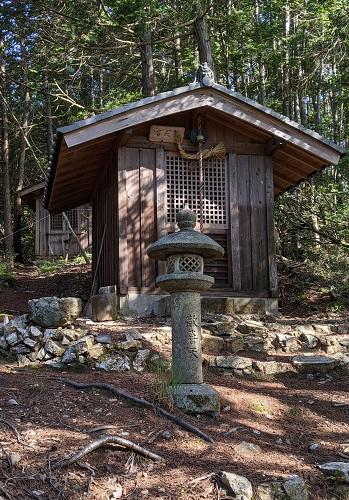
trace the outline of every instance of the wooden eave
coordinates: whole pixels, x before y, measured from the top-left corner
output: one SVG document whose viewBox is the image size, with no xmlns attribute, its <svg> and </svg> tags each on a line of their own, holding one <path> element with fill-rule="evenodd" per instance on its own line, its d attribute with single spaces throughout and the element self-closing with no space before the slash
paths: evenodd
<svg viewBox="0 0 349 500">
<path fill-rule="evenodd" d="M 36 203 L 36 199 L 42 196 L 44 192 L 45 186 L 45 182 L 40 182 L 22 189 L 22 190 L 18 191 L 18 194 L 25 205 L 27 205 L 34 210 L 35 210 Z"/>
<path fill-rule="evenodd" d="M 130 128 L 172 115 L 205 108 L 212 118 L 227 127 L 253 138 L 266 145 L 266 151 L 273 149 L 275 195 L 280 194 L 329 164 L 337 164 L 344 151 L 341 147 L 323 138 L 318 134 L 303 127 L 283 116 L 217 84 L 210 87 L 203 87 L 199 84 L 193 84 L 187 87 L 138 101 L 58 130 L 57 141 L 47 179 L 44 201 L 45 207 L 56 213 L 89 202 L 101 172 L 106 165 L 120 135 Z M 281 147 L 269 148 L 270 142 L 274 138 Z"/>
</svg>

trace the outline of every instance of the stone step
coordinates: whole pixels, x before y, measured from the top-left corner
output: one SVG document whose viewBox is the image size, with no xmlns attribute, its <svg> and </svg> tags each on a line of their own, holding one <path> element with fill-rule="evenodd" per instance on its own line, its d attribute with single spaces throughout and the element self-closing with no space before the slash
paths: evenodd
<svg viewBox="0 0 349 500">
<path fill-rule="evenodd" d="M 215 356 L 209 355 L 204 355 L 204 361 L 210 370 L 213 370 L 224 375 L 230 374 L 244 377 L 263 376 L 272 376 L 287 373 L 297 375 L 322 376 L 333 372 L 337 375 L 347 375 L 349 371 L 349 356 L 345 355 L 336 355 L 332 357 L 321 355 L 312 355 L 306 354 L 294 356 L 278 356 L 278 359 L 266 358 L 268 359 L 256 359 L 246 353 L 241 354 L 229 355 L 219 355 Z"/>
</svg>

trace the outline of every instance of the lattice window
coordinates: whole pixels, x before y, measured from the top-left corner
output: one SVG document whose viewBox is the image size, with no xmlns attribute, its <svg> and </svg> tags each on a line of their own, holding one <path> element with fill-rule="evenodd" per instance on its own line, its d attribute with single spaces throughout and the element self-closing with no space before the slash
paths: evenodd
<svg viewBox="0 0 349 500">
<path fill-rule="evenodd" d="M 62 231 L 63 229 L 63 217 L 61 213 L 59 214 L 55 214 L 50 216 L 50 229 L 54 231 Z"/>
<path fill-rule="evenodd" d="M 173 258 L 169 257 L 167 260 L 167 273 L 170 274 L 174 272 L 174 266 L 175 262 Z"/>
<path fill-rule="evenodd" d="M 77 230 L 79 226 L 78 223 L 78 209 L 70 209 L 72 210 L 67 210 L 66 213 L 68 219 L 71 225 L 74 230 Z"/>
<path fill-rule="evenodd" d="M 179 258 L 179 270 L 182 272 L 200 272 L 201 270 L 201 264 L 202 260 L 201 257 L 195 256 L 188 256 L 186 255 Z"/>
<path fill-rule="evenodd" d="M 199 219 L 200 209 L 199 172 L 198 162 L 187 160 L 177 155 L 169 154 L 166 156 L 167 178 L 167 218 L 169 223 L 175 223 L 176 213 L 182 209 L 186 204 L 196 213 Z M 213 158 L 204 161 L 204 191 L 203 224 L 226 225 L 226 173 L 225 160 L 221 160 Z"/>
</svg>

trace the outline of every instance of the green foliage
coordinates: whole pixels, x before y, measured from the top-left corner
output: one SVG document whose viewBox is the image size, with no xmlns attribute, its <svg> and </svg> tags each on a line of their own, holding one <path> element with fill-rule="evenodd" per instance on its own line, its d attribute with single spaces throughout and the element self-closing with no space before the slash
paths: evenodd
<svg viewBox="0 0 349 500">
<path fill-rule="evenodd" d="M 74 266 L 79 266 L 86 263 L 85 262 L 82 256 L 75 256 L 74 258 L 67 261 L 62 257 L 56 259 L 48 260 L 41 260 L 37 262 L 37 265 L 39 274 L 44 275 L 57 273 L 67 268 Z"/>
<path fill-rule="evenodd" d="M 5 287 L 12 287 L 14 284 L 14 277 L 13 272 L 9 269 L 5 263 L 0 261 L 0 286 Z"/>
</svg>

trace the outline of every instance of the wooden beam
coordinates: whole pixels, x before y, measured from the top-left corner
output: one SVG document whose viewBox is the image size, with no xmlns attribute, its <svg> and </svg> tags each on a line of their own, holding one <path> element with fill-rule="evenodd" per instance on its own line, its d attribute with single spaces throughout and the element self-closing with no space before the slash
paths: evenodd
<svg viewBox="0 0 349 500">
<path fill-rule="evenodd" d="M 272 156 L 275 151 L 280 149 L 285 146 L 286 142 L 286 141 L 280 138 L 275 137 L 271 137 L 266 143 L 265 146 L 265 154 L 268 156 Z"/>
<path fill-rule="evenodd" d="M 272 159 L 270 158 L 265 158 L 266 176 L 265 193 L 266 191 L 266 208 L 267 230 L 268 259 L 269 269 L 269 282 L 271 297 L 278 297 L 277 270 L 276 263 L 275 256 L 276 258 L 275 239 L 274 216 L 274 196 L 273 173 Z"/>
</svg>

